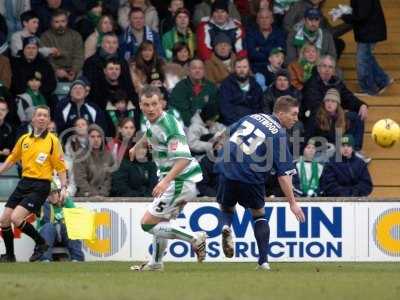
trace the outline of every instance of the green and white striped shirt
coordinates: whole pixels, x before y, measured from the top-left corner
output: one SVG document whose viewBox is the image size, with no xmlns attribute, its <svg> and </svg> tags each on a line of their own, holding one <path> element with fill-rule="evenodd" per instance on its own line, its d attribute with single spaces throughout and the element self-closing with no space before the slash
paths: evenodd
<svg viewBox="0 0 400 300">
<path fill-rule="evenodd" d="M 153 158 L 158 168 L 161 177 L 164 177 L 172 168 L 176 159 L 184 158 L 190 160 L 190 164 L 174 179 L 177 180 L 197 182 L 202 181 L 202 173 L 201 168 L 196 159 L 192 157 L 183 127 L 172 114 L 163 112 L 159 119 L 154 123 L 146 122 L 146 136 L 148 141 L 151 145 Z"/>
</svg>

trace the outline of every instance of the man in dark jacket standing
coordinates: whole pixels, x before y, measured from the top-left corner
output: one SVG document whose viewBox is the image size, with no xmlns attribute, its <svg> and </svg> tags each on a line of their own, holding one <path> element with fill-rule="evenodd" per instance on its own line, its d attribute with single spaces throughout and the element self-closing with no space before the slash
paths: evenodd
<svg viewBox="0 0 400 300">
<path fill-rule="evenodd" d="M 370 175 L 366 163 L 355 155 L 353 151 L 353 147 L 354 141 L 352 135 L 346 135 L 342 137 L 341 155 L 341 161 L 335 161 L 335 156 L 324 168 L 320 182 L 320 187 L 325 196 L 342 197 L 351 197 L 368 196 L 372 191 L 373 187 Z"/>
<path fill-rule="evenodd" d="M 219 94 L 219 106 L 223 124 L 228 126 L 236 122 L 246 115 L 261 113 L 263 104 L 263 93 L 261 88 L 254 78 L 254 77 L 250 75 L 250 66 L 248 58 L 240 58 L 235 61 L 234 68 L 234 74 L 232 74 L 221 83 Z"/>
<path fill-rule="evenodd" d="M 343 15 L 342 18 L 345 22 L 353 25 L 355 41 L 357 42 L 357 72 L 359 85 L 363 92 L 370 95 L 374 95 L 382 93 L 386 87 L 393 83 L 393 79 L 388 76 L 379 65 L 372 52 L 376 43 L 387 39 L 387 32 L 385 19 L 381 5 L 379 0 L 351 0 L 352 13 Z"/>
</svg>

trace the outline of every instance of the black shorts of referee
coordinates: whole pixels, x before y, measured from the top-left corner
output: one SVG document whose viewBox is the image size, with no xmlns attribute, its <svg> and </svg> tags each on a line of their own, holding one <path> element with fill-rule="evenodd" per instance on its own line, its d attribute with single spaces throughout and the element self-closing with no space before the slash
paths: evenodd
<svg viewBox="0 0 400 300">
<path fill-rule="evenodd" d="M 19 182 L 16 188 L 9 198 L 5 206 L 9 208 L 14 209 L 19 205 L 23 207 L 29 211 L 38 215 L 40 214 L 41 207 L 49 196 L 51 183 L 50 181 L 43 179 L 38 179 L 23 177 Z"/>
</svg>

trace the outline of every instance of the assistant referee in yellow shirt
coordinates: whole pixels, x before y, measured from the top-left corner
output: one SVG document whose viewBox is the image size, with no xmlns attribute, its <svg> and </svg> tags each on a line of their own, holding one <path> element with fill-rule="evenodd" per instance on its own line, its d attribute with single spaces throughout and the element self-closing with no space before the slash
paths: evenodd
<svg viewBox="0 0 400 300">
<path fill-rule="evenodd" d="M 34 261 L 39 260 L 42 255 L 48 248 L 48 246 L 37 230 L 25 219 L 32 213 L 38 214 L 42 206 L 46 200 L 50 192 L 50 187 L 54 170 L 56 170 L 60 178 L 62 189 L 62 195 L 65 196 L 67 187 L 66 168 L 64 161 L 64 156 L 61 145 L 57 137 L 46 130 L 50 121 L 50 109 L 46 106 L 36 106 L 32 119 L 33 132 L 25 134 L 20 137 L 11 153 L 8 157 L 4 164 L 0 166 L 0 174 L 14 165 L 17 161 L 21 161 L 22 169 L 22 178 L 6 203 L 4 211 L 0 218 L 0 225 L 6 250 L 6 254 L 0 255 L 0 262 L 15 262 L 14 245 L 14 238 L 11 223 L 33 239 L 36 244 L 32 255 L 29 261 Z"/>
</svg>

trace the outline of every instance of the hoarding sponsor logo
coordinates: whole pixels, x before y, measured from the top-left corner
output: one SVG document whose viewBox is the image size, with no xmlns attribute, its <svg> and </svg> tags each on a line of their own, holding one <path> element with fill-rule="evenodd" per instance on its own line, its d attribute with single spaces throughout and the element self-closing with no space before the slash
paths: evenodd
<svg viewBox="0 0 400 300">
<path fill-rule="evenodd" d="M 378 216 L 374 224 L 373 232 L 373 236 L 376 246 L 384 253 L 389 256 L 400 257 L 400 208 L 393 208 L 385 211 Z"/>
<path fill-rule="evenodd" d="M 94 241 L 85 241 L 83 247 L 85 251 L 96 257 L 109 257 L 116 254 L 124 245 L 126 241 L 127 237 L 127 227 L 125 222 L 122 217 L 120 217 L 118 213 L 110 209 L 102 208 L 96 212 L 95 219 L 96 235 L 97 239 Z"/>
</svg>

